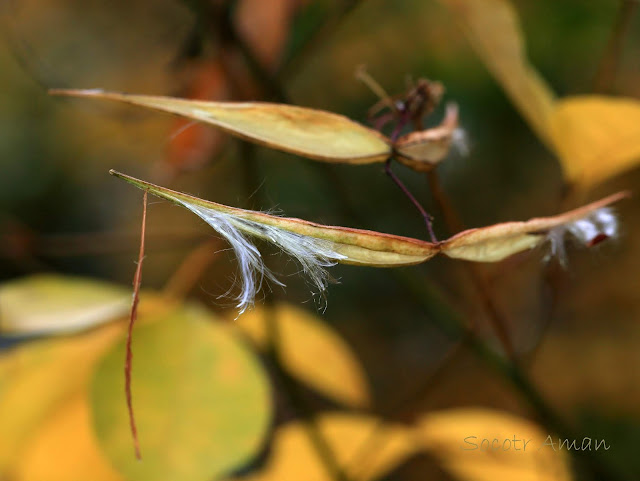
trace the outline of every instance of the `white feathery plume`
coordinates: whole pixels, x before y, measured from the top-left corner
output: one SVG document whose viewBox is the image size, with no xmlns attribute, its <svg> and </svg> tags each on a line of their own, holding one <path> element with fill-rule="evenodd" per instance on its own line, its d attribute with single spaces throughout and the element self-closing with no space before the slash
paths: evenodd
<svg viewBox="0 0 640 481">
<path fill-rule="evenodd" d="M 584 246 L 591 247 L 609 238 L 617 237 L 618 231 L 618 221 L 616 215 L 610 207 L 603 207 L 594 211 L 584 218 L 553 228 L 548 232 L 547 237 L 551 245 L 549 254 L 546 258 L 547 260 L 553 256 L 557 256 L 562 266 L 567 266 L 565 243 L 567 237 L 569 236 L 578 241 Z"/>
<path fill-rule="evenodd" d="M 229 242 L 234 251 L 238 261 L 240 270 L 241 291 L 237 298 L 239 311 L 239 315 L 253 306 L 256 294 L 260 289 L 264 278 L 266 277 L 279 285 L 284 286 L 267 268 L 257 247 L 246 236 L 262 238 L 276 245 L 299 262 L 303 271 L 321 294 L 327 288 L 329 277 L 326 268 L 347 257 L 334 251 L 331 241 L 306 236 L 277 227 L 263 224 L 240 217 L 188 203 L 183 201 L 178 201 L 185 207 L 200 217 Z"/>
<path fill-rule="evenodd" d="M 467 157 L 470 153 L 471 149 L 469 139 L 466 131 L 462 127 L 458 127 L 453 130 L 452 135 L 452 145 L 455 150 L 459 155 L 463 157 Z"/>
</svg>

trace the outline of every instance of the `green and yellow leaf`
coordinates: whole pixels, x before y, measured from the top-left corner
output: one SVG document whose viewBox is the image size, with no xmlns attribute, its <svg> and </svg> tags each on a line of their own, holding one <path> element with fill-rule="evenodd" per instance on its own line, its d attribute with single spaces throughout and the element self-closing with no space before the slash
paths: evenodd
<svg viewBox="0 0 640 481">
<path fill-rule="evenodd" d="M 96 280 L 49 275 L 36 275 L 0 285 L 0 331 L 5 335 L 29 335 L 73 332 L 88 328 L 113 320 L 126 314 L 130 308 L 130 292 L 125 288 Z"/>
<path fill-rule="evenodd" d="M 57 409 L 73 397 L 87 388 L 90 376 L 100 356 L 120 337 L 124 334 L 124 325 L 120 323 L 111 323 L 77 337 L 41 340 L 22 345 L 0 355 L 0 478 L 9 470 L 14 469 L 21 456 L 51 417 L 56 416 Z"/>
<path fill-rule="evenodd" d="M 169 479 L 176 481 L 207 481 L 217 478 L 249 461 L 259 449 L 267 430 L 271 415 L 271 397 L 266 376 L 257 359 L 230 327 L 218 322 L 202 310 L 192 307 L 178 309 L 136 329 L 134 339 L 134 364 L 132 374 L 132 393 L 143 462 L 138 461 L 134 454 L 127 409 L 123 394 L 123 361 L 125 357 L 125 338 L 121 339 L 99 362 L 91 380 L 90 401 L 94 428 L 101 447 L 111 462 L 125 478 L 146 481 Z"/>
</svg>

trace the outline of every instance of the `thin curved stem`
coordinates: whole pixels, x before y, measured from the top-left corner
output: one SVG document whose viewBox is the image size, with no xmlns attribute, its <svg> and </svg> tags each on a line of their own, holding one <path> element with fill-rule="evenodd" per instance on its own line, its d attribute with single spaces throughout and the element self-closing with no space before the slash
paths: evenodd
<svg viewBox="0 0 640 481">
<path fill-rule="evenodd" d="M 391 169 L 391 164 L 392 158 L 389 158 L 385 164 L 385 172 L 419 211 L 424 220 L 431 242 L 435 243 L 438 242 L 433 229 L 432 222 L 432 216 L 426 212 L 426 211 L 419 202 Z"/>
<path fill-rule="evenodd" d="M 504 349 L 513 362 L 516 362 L 517 358 L 514 345 L 507 327 L 509 323 L 506 317 L 502 312 L 497 303 L 494 295 L 487 283 L 483 275 L 475 265 L 465 262 L 462 265 L 480 297 L 483 308 L 487 315 L 493 329 Z M 427 178 L 432 196 L 443 215 L 445 223 L 451 235 L 465 229 L 460 219 L 442 188 L 436 171 L 433 170 L 427 173 Z"/>
</svg>

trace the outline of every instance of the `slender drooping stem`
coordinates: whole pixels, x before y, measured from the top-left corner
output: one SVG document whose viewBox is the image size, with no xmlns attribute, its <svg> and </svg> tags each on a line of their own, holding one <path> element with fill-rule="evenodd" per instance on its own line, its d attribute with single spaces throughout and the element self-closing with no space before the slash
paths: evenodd
<svg viewBox="0 0 640 481">
<path fill-rule="evenodd" d="M 508 356 L 515 362 L 516 360 L 516 353 L 509 333 L 507 327 L 509 325 L 508 321 L 498 306 L 494 295 L 477 266 L 463 261 L 462 265 L 480 297 L 483 309 L 486 313 L 493 329 Z M 435 169 L 427 173 L 427 179 L 432 196 L 443 216 L 446 227 L 453 234 L 462 231 L 464 227 L 457 213 L 453 207 L 442 187 Z"/>
<path fill-rule="evenodd" d="M 469 328 L 450 306 L 442 305 L 440 300 L 424 289 L 424 280 L 418 278 L 409 271 L 397 271 L 397 277 L 418 304 L 424 307 L 427 312 L 431 312 L 435 309 L 442 310 L 448 315 L 427 316 L 429 320 L 445 334 L 450 340 L 455 341 L 466 339 L 473 353 L 488 366 L 508 381 L 512 386 L 533 409 L 541 423 L 561 437 L 568 439 L 582 439 L 583 437 L 570 428 L 547 402 L 520 367 L 495 351 L 481 338 L 474 331 Z M 597 454 L 587 451 L 571 451 L 571 455 L 585 463 L 597 481 L 628 481 L 627 479 L 608 467 Z"/>
<path fill-rule="evenodd" d="M 424 220 L 431 242 L 436 243 L 437 239 L 434 232 L 432 224 L 432 219 L 431 215 L 427 213 L 420 203 L 413 195 L 404 184 L 396 175 L 391 168 L 392 157 L 385 162 L 385 172 L 419 211 Z"/>
<path fill-rule="evenodd" d="M 133 406 L 131 384 L 132 362 L 133 355 L 132 350 L 132 341 L 133 329 L 137 316 L 139 300 L 139 293 L 141 285 L 142 268 L 144 256 L 147 204 L 147 199 L 148 193 L 144 190 L 143 203 L 143 209 L 141 231 L 139 254 L 133 284 L 134 290 L 130 318 L 128 325 L 126 344 L 126 352 L 124 372 L 125 374 L 125 392 L 129 418 L 130 428 L 133 439 L 136 458 L 141 460 L 141 454 L 134 413 Z"/>
</svg>

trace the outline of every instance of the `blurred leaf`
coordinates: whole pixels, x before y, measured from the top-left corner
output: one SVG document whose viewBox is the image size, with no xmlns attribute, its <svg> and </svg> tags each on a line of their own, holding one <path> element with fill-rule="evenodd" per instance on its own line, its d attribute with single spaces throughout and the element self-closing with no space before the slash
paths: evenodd
<svg viewBox="0 0 640 481">
<path fill-rule="evenodd" d="M 471 408 L 436 412 L 423 416 L 418 425 L 418 432 L 424 447 L 440 461 L 445 469 L 461 480 L 470 481 L 570 481 L 571 477 L 566 451 L 554 451 L 550 445 L 545 446 L 548 434 L 535 424 L 529 421 L 507 413 L 479 408 Z"/>
<path fill-rule="evenodd" d="M 143 460 L 139 463 L 134 455 L 127 410 L 122 393 L 125 344 L 124 338 L 101 359 L 92 379 L 91 401 L 96 431 L 101 445 L 113 463 L 125 477 L 141 481 L 162 479 L 208 481 L 246 463 L 259 447 L 267 428 L 271 411 L 267 381 L 257 360 L 228 327 L 216 322 L 204 312 L 191 308 L 177 310 L 148 325 L 137 328 L 134 334 L 134 363 L 132 375 L 133 400 Z"/>
<path fill-rule="evenodd" d="M 288 38 L 293 17 L 300 5 L 309 0 L 272 0 L 268 3 L 261 0 L 244 0 L 239 3 L 236 13 L 236 23 L 239 31 L 263 66 L 270 71 L 275 71 L 281 62 L 283 51 Z"/>
<path fill-rule="evenodd" d="M 384 161 L 390 156 L 392 151 L 388 140 L 377 132 L 340 115 L 324 111 L 283 104 L 218 102 L 190 100 L 168 97 L 122 94 L 105 92 L 98 90 L 51 90 L 51 94 L 85 97 L 114 100 L 181 115 L 214 125 L 229 133 L 262 145 L 318 160 L 362 164 Z"/>
<path fill-rule="evenodd" d="M 111 174 L 155 195 L 183 206 L 204 218 L 209 210 L 213 215 L 220 214 L 224 216 L 227 222 L 237 222 L 236 228 L 250 235 L 260 237 L 270 242 L 274 243 L 274 236 L 261 231 L 260 226 L 269 226 L 284 231 L 305 236 L 298 239 L 301 245 L 313 238 L 328 242 L 327 247 L 338 255 L 335 260 L 348 264 L 378 266 L 382 267 L 415 264 L 425 261 L 437 253 L 437 246 L 421 240 L 364 230 L 322 225 L 299 219 L 274 216 L 260 212 L 235 208 L 204 200 L 149 183 L 112 170 Z"/>
<path fill-rule="evenodd" d="M 449 7 L 464 26 L 471 44 L 541 139 L 558 154 L 567 180 L 583 188 L 587 188 L 635 166 L 640 159 L 640 103 L 633 99 L 597 96 L 583 96 L 556 101 L 553 92 L 527 60 L 519 20 L 516 12 L 508 0 L 440 0 Z"/>
<path fill-rule="evenodd" d="M 16 459 L 17 465 L 14 475 L 16 480 L 61 481 L 121 481 L 125 479 L 113 469 L 100 450 L 91 427 L 89 406 L 84 392 L 76 395 L 55 409 L 52 413 L 42 424 L 35 435 L 29 442 L 24 452 Z"/>
<path fill-rule="evenodd" d="M 171 167 L 180 171 L 192 170 L 200 167 L 213 158 L 222 150 L 227 137 L 222 131 L 211 128 L 205 124 L 199 123 L 184 117 L 175 118 L 167 148 L 166 162 Z M 181 92 L 181 96 L 192 99 L 207 100 L 227 100 L 230 96 L 230 90 L 225 71 L 219 62 L 207 59 L 191 60 L 185 65 L 183 75 L 187 77 L 188 88 Z"/>
<path fill-rule="evenodd" d="M 596 314 L 598 323 L 606 326 L 605 331 L 586 327 L 582 322 L 588 323 L 587 316 L 579 311 L 575 314 L 577 327 L 556 329 L 546 336 L 531 366 L 531 374 L 534 381 L 547 398 L 568 413 L 575 413 L 575 406 L 588 407 L 611 413 L 629 414 L 637 417 L 640 395 L 640 324 L 633 322 L 634 314 L 630 314 L 632 321 L 616 326 L 617 312 L 633 312 L 633 306 L 618 299 L 605 305 L 606 313 L 601 317 Z M 598 312 L 590 297 L 596 296 L 586 291 L 579 300 L 583 311 Z M 625 277 L 620 280 L 597 277 L 598 283 L 609 284 L 628 281 Z"/>
<path fill-rule="evenodd" d="M 270 341 L 269 332 L 275 332 L 283 366 L 289 373 L 324 394 L 342 403 L 355 407 L 366 407 L 371 401 L 366 376 L 357 359 L 343 339 L 324 322 L 320 319 L 303 310 L 284 304 L 269 308 L 260 308 L 240 316 L 234 323 L 262 349 L 268 348 Z"/>
<path fill-rule="evenodd" d="M 0 355 L 0 479 L 9 467 L 19 461 L 21 454 L 45 422 L 52 417 L 60 406 L 87 386 L 88 380 L 97 360 L 114 341 L 124 333 L 124 324 L 110 324 L 77 337 L 42 340 L 21 345 Z"/>
<path fill-rule="evenodd" d="M 472 46 L 504 88 L 514 103 L 543 141 L 550 145 L 549 124 L 554 105 L 554 93 L 529 62 L 526 56 L 523 37 L 517 14 L 508 0 L 441 0 L 453 13 L 464 29 Z"/>
<path fill-rule="evenodd" d="M 562 160 L 563 167 L 568 180 L 581 186 L 588 187 L 605 180 L 637 165 L 640 160 L 640 102 L 634 99 L 630 99 L 595 96 L 567 97 L 559 101 L 551 119 L 551 134 L 557 150 Z"/>
<path fill-rule="evenodd" d="M 380 478 L 399 465 L 416 451 L 417 445 L 410 429 L 400 425 L 386 424 L 375 418 L 366 416 L 345 414 L 329 414 L 318 418 L 317 423 L 339 465 L 346 473 L 349 479 L 356 481 L 367 481 Z M 326 465 L 309 439 L 308 426 L 298 421 L 281 427 L 276 433 L 272 445 L 272 454 L 262 471 L 254 475 L 241 478 L 246 481 L 330 481 L 334 479 L 328 471 Z M 363 453 L 362 448 L 375 438 L 378 442 Z"/>
<path fill-rule="evenodd" d="M 76 278 L 52 275 L 36 275 L 3 284 L 0 288 L 0 333 L 14 335 L 60 333 L 68 333 L 91 327 L 117 318 L 126 314 L 130 308 L 130 292 L 122 287 L 92 279 Z"/>
<path fill-rule="evenodd" d="M 474 261 L 487 262 L 499 261 L 518 252 L 533 248 L 547 239 L 548 232 L 555 228 L 564 226 L 585 218 L 599 209 L 620 200 L 629 194 L 621 192 L 557 216 L 530 219 L 525 222 L 507 222 L 481 228 L 466 230 L 441 243 L 442 252 L 450 257 Z"/>
</svg>

